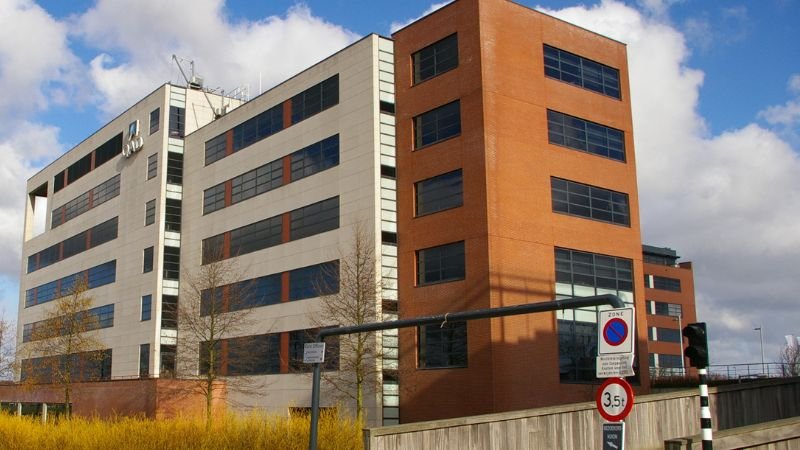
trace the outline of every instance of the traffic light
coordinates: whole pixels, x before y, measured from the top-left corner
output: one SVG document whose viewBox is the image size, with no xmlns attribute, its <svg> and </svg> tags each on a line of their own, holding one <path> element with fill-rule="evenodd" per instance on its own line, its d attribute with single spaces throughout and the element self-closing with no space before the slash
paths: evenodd
<svg viewBox="0 0 800 450">
<path fill-rule="evenodd" d="M 706 368 L 709 362 L 707 338 L 706 323 L 702 322 L 689 324 L 683 328 L 682 335 L 688 339 L 688 345 L 685 349 L 685 356 L 689 358 L 691 366 L 697 368 Z"/>
</svg>

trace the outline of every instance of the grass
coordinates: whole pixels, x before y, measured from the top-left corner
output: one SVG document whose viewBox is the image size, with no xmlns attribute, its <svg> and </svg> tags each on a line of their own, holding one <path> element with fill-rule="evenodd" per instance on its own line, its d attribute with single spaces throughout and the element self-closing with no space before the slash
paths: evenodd
<svg viewBox="0 0 800 450">
<path fill-rule="evenodd" d="M 309 418 L 268 415 L 255 413 L 244 416 L 230 415 L 216 419 L 211 427 L 207 428 L 204 419 L 182 418 L 159 420 L 132 418 L 120 418 L 113 420 L 88 419 L 82 418 L 61 419 L 53 423 L 42 424 L 38 418 L 12 416 L 0 412 L 0 448 L 14 450 L 107 450 L 170 450 L 225 450 L 250 449 L 303 450 L 308 449 Z M 319 435 L 319 450 L 354 450 L 363 449 L 361 429 L 355 420 L 323 414 L 320 421 Z"/>
</svg>

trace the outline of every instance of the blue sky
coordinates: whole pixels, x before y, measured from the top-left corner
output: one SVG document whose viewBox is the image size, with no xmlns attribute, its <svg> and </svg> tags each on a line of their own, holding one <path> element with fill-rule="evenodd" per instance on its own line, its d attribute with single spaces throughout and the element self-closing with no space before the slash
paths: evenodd
<svg viewBox="0 0 800 450">
<path fill-rule="evenodd" d="M 798 304 L 800 253 L 800 155 L 800 0 L 726 1 L 698 0 L 576 1 L 521 2 L 628 44 L 643 236 L 648 243 L 672 247 L 695 264 L 699 317 L 709 322 L 713 363 L 760 362 L 756 325 L 764 327 L 766 360 L 775 360 L 785 334 L 800 334 Z M 0 34 L 0 86 L 5 94 L 0 100 L 0 170 L 9 194 L 0 203 L 0 250 L 7 257 L 0 261 L 0 304 L 8 316 L 16 316 L 24 180 L 163 82 L 179 80 L 170 55 L 195 59 L 198 71 L 210 85 L 228 89 L 246 83 L 255 95 L 260 73 L 264 89 L 370 32 L 389 35 L 391 30 L 431 10 L 435 1 L 316 0 L 300 3 L 288 0 L 259 1 L 241 0 L 82 0 L 64 1 L 0 0 Z"/>
</svg>

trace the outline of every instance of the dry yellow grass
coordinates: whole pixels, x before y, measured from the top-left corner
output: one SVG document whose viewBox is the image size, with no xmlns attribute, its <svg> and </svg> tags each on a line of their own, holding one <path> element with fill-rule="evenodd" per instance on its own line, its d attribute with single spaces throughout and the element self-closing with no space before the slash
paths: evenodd
<svg viewBox="0 0 800 450">
<path fill-rule="evenodd" d="M 156 421 L 147 419 L 121 418 L 111 421 L 95 419 L 75 418 L 42 425 L 38 419 L 26 417 L 16 417 L 0 413 L 0 448 L 12 450 L 167 450 L 172 449 L 213 450 L 264 449 L 287 450 L 304 450 L 308 448 L 309 419 L 257 414 L 242 416 L 231 415 L 217 419 L 209 430 L 202 419 L 180 418 Z M 323 416 L 320 421 L 319 438 L 319 450 L 349 450 L 362 448 L 361 427 L 353 420 L 332 416 Z"/>
</svg>

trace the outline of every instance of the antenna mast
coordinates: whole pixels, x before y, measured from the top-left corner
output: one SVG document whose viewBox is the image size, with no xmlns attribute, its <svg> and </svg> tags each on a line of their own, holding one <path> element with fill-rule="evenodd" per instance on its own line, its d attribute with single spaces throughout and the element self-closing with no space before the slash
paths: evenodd
<svg viewBox="0 0 800 450">
<path fill-rule="evenodd" d="M 189 60 L 191 72 L 191 78 L 187 77 L 180 62 L 185 60 L 179 58 L 173 53 L 172 58 L 175 62 L 188 87 L 192 89 L 200 90 L 204 95 L 214 115 L 214 119 L 217 119 L 221 117 L 225 114 L 225 106 L 218 109 L 214 107 L 209 97 L 207 92 L 203 87 L 203 80 L 195 75 L 194 70 L 194 60 Z"/>
</svg>

